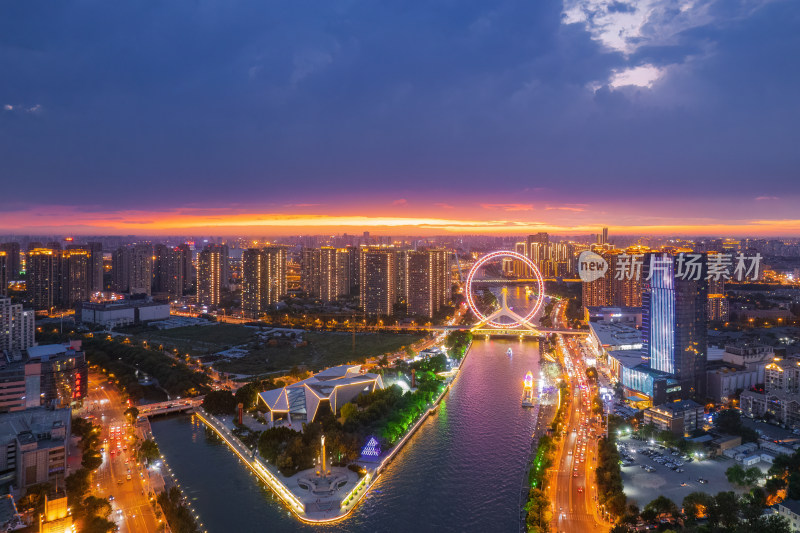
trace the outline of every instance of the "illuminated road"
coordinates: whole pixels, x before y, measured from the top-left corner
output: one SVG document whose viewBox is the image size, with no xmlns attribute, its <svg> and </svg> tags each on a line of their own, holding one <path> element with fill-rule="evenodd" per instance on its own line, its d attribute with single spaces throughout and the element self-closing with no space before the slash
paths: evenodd
<svg viewBox="0 0 800 533">
<path fill-rule="evenodd" d="M 132 448 L 127 446 L 133 431 L 126 423 L 122 401 L 118 392 L 99 374 L 91 373 L 89 378 L 90 390 L 82 415 L 94 415 L 93 422 L 101 426 L 104 451 L 102 464 L 93 474 L 92 484 L 93 494 L 105 498 L 113 497 L 111 519 L 118 524 L 120 532 L 156 532 L 161 521 L 156 516 L 148 497 L 149 473 L 137 467 Z M 156 490 L 162 489 L 161 485 L 155 485 Z M 116 432 L 113 428 L 120 428 Z"/>
<path fill-rule="evenodd" d="M 586 381 L 585 375 L 586 365 L 579 357 L 578 340 L 559 336 L 557 349 L 563 354 L 566 368 L 571 386 L 571 403 L 566 428 L 566 436 L 561 442 L 555 458 L 556 474 L 551 485 L 551 496 L 554 509 L 552 527 L 557 532 L 576 533 L 588 531 L 607 531 L 609 527 L 598 515 L 594 470 L 597 464 L 597 451 L 596 440 L 601 431 L 598 418 L 594 423 L 590 409 L 590 404 L 593 391 Z M 558 302 L 553 310 L 554 324 L 567 322 L 564 316 L 564 303 Z"/>
</svg>

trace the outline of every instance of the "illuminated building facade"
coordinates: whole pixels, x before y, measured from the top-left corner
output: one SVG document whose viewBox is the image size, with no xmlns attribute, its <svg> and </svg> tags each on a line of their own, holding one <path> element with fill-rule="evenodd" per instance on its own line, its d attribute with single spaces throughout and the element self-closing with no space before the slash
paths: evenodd
<svg viewBox="0 0 800 533">
<path fill-rule="evenodd" d="M 197 258 L 197 300 L 198 304 L 210 307 L 215 307 L 220 304 L 222 280 L 224 273 L 223 262 L 226 258 L 221 248 L 213 245 L 209 245 L 199 252 Z"/>
<path fill-rule="evenodd" d="M 712 321 L 728 321 L 729 317 L 729 303 L 725 294 L 725 280 L 721 278 L 718 280 L 709 280 L 708 307 L 708 319 Z"/>
<path fill-rule="evenodd" d="M 645 409 L 643 421 L 645 425 L 651 424 L 660 430 L 665 431 L 669 431 L 675 435 L 680 436 L 689 435 L 696 429 L 703 427 L 704 406 L 692 400 L 682 400 L 682 401 L 666 403 Z"/>
<path fill-rule="evenodd" d="M 396 289 L 396 254 L 394 249 L 366 247 L 361 249 L 360 268 L 360 304 L 365 313 L 372 316 L 392 315 L 397 298 Z"/>
<path fill-rule="evenodd" d="M 343 365 L 329 368 L 306 379 L 285 387 L 260 393 L 258 401 L 267 408 L 270 423 L 283 417 L 293 421 L 313 422 L 317 416 L 324 412 L 331 412 L 336 416 L 344 404 L 350 402 L 363 393 L 369 393 L 384 387 L 380 374 L 362 373 L 360 365 Z"/>
<path fill-rule="evenodd" d="M 22 304 L 14 304 L 9 298 L 0 298 L 0 354 L 4 353 L 11 357 L 16 357 L 29 348 L 35 345 L 35 331 L 34 312 L 30 310 L 24 310 Z"/>
<path fill-rule="evenodd" d="M 302 252 L 302 267 L 301 280 L 303 291 L 310 296 L 317 298 L 324 302 L 331 302 L 336 300 L 340 297 L 349 295 L 353 286 L 353 277 L 352 261 L 354 248 L 339 248 L 328 246 L 324 246 L 320 248 L 304 248 Z"/>
<path fill-rule="evenodd" d="M 412 315 L 419 315 L 431 318 L 440 308 L 449 302 L 451 288 L 449 251 L 441 249 L 433 249 L 422 251 L 408 251 L 405 257 L 405 290 L 408 313 Z"/>
<path fill-rule="evenodd" d="M 57 304 L 58 298 L 58 261 L 57 252 L 48 248 L 35 248 L 28 251 L 27 258 L 27 280 L 26 284 L 27 296 L 34 309 L 39 310 L 49 310 Z"/>
<path fill-rule="evenodd" d="M 707 333 L 707 293 L 706 270 L 704 262 L 699 280 L 679 279 L 676 275 L 675 256 L 668 254 L 657 254 L 654 260 L 650 254 L 646 254 L 643 269 L 643 290 L 642 317 L 643 349 L 649 357 L 651 368 L 672 375 L 680 384 L 683 398 L 704 398 L 706 389 Z"/>
<path fill-rule="evenodd" d="M 285 248 L 277 246 L 271 246 L 263 248 L 250 248 L 244 251 L 242 257 L 242 306 L 245 316 L 256 318 L 279 301 L 287 292 L 287 256 Z"/>
<path fill-rule="evenodd" d="M 87 300 L 89 297 L 89 281 L 88 277 L 90 262 L 90 254 L 87 250 L 79 249 L 69 249 L 62 251 L 57 258 L 59 265 L 59 295 L 57 306 L 61 308 L 71 308 L 77 303 Z"/>
<path fill-rule="evenodd" d="M 73 405 L 80 405 L 87 394 L 88 380 L 88 367 L 84 353 L 80 348 L 80 341 L 73 341 L 69 344 L 40 345 L 28 348 L 28 359 L 26 363 L 26 380 L 35 380 L 37 375 L 40 379 L 39 392 L 41 404 L 50 407 L 65 407 Z"/>
<path fill-rule="evenodd" d="M 74 531 L 72 514 L 71 515 L 66 496 L 58 498 L 52 499 L 45 496 L 44 513 L 40 514 L 39 519 L 39 533 L 71 533 Z"/>
</svg>

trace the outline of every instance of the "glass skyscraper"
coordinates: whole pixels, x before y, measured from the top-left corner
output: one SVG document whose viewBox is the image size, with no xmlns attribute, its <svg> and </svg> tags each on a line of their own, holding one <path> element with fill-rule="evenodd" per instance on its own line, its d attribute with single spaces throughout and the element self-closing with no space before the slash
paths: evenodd
<svg viewBox="0 0 800 533">
<path fill-rule="evenodd" d="M 707 268 L 704 255 L 702 259 L 702 269 L 699 276 L 691 276 L 700 279 L 682 279 L 676 276 L 676 256 L 660 253 L 646 255 L 644 259 L 642 307 L 643 349 L 650 359 L 650 367 L 673 376 L 681 386 L 680 396 L 685 399 L 694 398 L 704 401 L 706 392 L 707 328 L 707 305 L 708 283 L 706 279 Z"/>
</svg>

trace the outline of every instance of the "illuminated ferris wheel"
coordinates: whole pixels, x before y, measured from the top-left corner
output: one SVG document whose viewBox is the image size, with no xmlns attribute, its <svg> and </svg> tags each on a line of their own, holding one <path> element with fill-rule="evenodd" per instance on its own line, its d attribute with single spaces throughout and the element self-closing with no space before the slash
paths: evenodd
<svg viewBox="0 0 800 533">
<path fill-rule="evenodd" d="M 496 251 L 481 257 L 473 266 L 468 274 L 465 288 L 467 303 L 469 307 L 479 320 L 479 324 L 485 325 L 499 329 L 509 329 L 518 328 L 522 326 L 533 327 L 530 322 L 542 306 L 544 295 L 544 284 L 542 276 L 535 263 L 529 258 L 519 253 L 512 251 Z M 507 302 L 508 289 L 504 285 L 501 294 L 500 308 L 489 315 L 484 314 L 476 304 L 473 285 L 482 281 L 476 278 L 476 274 L 489 262 L 501 258 L 510 258 L 523 263 L 531 273 L 536 286 L 536 297 L 532 306 L 526 314 L 522 315 L 509 308 Z M 511 322 L 498 322 L 501 316 L 511 320 Z"/>
</svg>

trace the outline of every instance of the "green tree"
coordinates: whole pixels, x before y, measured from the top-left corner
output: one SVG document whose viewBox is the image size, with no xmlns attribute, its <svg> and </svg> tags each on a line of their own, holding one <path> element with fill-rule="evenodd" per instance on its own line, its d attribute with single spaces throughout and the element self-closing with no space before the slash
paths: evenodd
<svg viewBox="0 0 800 533">
<path fill-rule="evenodd" d="M 137 455 L 140 460 L 149 463 L 159 459 L 161 455 L 157 443 L 151 439 L 146 439 L 139 444 Z"/>
<path fill-rule="evenodd" d="M 82 501 L 85 494 L 89 489 L 90 484 L 89 477 L 89 471 L 83 467 L 77 470 L 65 478 L 65 487 L 69 504 L 73 506 Z"/>
<path fill-rule="evenodd" d="M 744 473 L 744 484 L 748 486 L 754 485 L 761 479 L 762 475 L 761 470 L 757 467 L 754 466 L 747 469 Z"/>
<path fill-rule="evenodd" d="M 727 469 L 725 473 L 727 479 L 729 483 L 739 486 L 745 485 L 746 473 L 742 466 L 735 464 Z"/>
<path fill-rule="evenodd" d="M 660 495 L 645 506 L 645 510 L 652 510 L 657 517 L 665 514 L 674 517 L 678 515 L 678 507 L 672 500 L 662 495 Z"/>
<path fill-rule="evenodd" d="M 235 411 L 237 403 L 232 393 L 224 390 L 217 391 L 210 391 L 205 396 L 202 404 L 204 409 L 210 413 L 216 415 L 233 414 Z"/>
<path fill-rule="evenodd" d="M 693 522 L 707 514 L 711 506 L 714 505 L 714 498 L 703 492 L 692 492 L 683 499 L 682 505 L 688 521 Z"/>
<path fill-rule="evenodd" d="M 732 529 L 739 521 L 739 501 L 735 493 L 731 491 L 718 493 L 714 499 L 713 512 L 714 518 L 713 523 L 718 523 L 726 528 Z"/>
<path fill-rule="evenodd" d="M 340 410 L 340 416 L 346 421 L 354 416 L 358 414 L 358 408 L 355 404 L 348 402 L 343 405 Z"/>
</svg>

